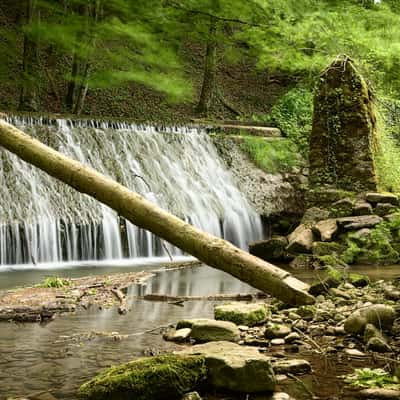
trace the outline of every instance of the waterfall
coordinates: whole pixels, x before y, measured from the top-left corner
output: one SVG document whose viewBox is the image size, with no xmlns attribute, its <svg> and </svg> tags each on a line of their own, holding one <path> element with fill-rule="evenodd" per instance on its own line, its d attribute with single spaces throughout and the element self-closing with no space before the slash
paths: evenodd
<svg viewBox="0 0 400 400">
<path fill-rule="evenodd" d="M 211 140 L 203 129 L 191 127 L 160 127 L 108 121 L 72 120 L 9 116 L 7 121 L 48 145 L 112 178 L 177 216 L 212 234 L 225 238 L 242 248 L 248 248 L 246 243 L 261 238 L 261 219 L 236 187 L 230 174 L 224 167 Z M 124 258 L 149 257 L 182 254 L 179 250 L 148 232 L 138 228 L 117 215 L 114 211 L 91 198 L 77 192 L 4 150 L 0 150 L 0 183 L 2 198 L 0 205 L 0 264 L 4 265 L 93 260 L 115 260 Z"/>
</svg>

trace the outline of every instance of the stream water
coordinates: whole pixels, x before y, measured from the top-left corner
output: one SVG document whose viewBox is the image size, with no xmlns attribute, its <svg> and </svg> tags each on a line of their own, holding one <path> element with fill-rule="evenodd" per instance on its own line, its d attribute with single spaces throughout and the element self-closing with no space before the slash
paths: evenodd
<svg viewBox="0 0 400 400">
<path fill-rule="evenodd" d="M 95 307 L 58 317 L 48 325 L 3 323 L 0 326 L 0 399 L 5 399 L 10 396 L 25 396 L 44 391 L 50 391 L 58 399 L 75 399 L 78 386 L 93 376 L 101 369 L 117 363 L 128 361 L 146 354 L 175 349 L 179 346 L 163 340 L 158 329 L 149 333 L 149 330 L 175 322 L 181 318 L 212 317 L 214 302 L 206 301 L 187 301 L 182 307 L 162 302 L 152 302 L 135 299 L 134 296 L 149 293 L 158 293 L 174 295 L 204 295 L 220 293 L 253 293 L 255 289 L 222 272 L 205 266 L 173 270 L 159 270 L 154 277 L 144 286 L 133 286 L 128 295 L 128 315 L 120 316 L 115 308 L 101 310 Z M 365 364 L 366 360 L 360 361 L 315 356 L 311 353 L 300 355 L 311 360 L 316 372 L 313 377 L 306 378 L 307 385 L 323 399 L 353 399 L 343 392 L 341 381 L 337 376 L 349 372 L 354 367 Z M 21 274 L 9 273 L 1 275 L 1 281 L 4 288 L 22 284 L 28 279 L 39 281 L 51 271 L 42 270 Z M 116 270 L 153 270 L 154 266 L 137 265 L 133 267 L 105 266 L 89 270 L 93 273 L 109 273 L 111 269 Z M 85 266 L 81 268 L 57 270 L 57 275 L 74 276 L 87 275 L 89 267 Z M 302 387 L 293 383 L 289 385 L 282 384 L 284 389 L 296 395 L 298 399 L 307 399 Z M 379 278 L 392 278 L 398 276 L 398 266 L 379 268 Z M 121 335 L 130 335 L 120 341 L 107 337 L 95 336 L 95 332 L 117 332 Z M 363 267 L 363 271 L 373 275 L 378 270 L 373 267 Z M 307 280 L 312 277 L 308 271 L 300 272 L 300 277 Z"/>
</svg>

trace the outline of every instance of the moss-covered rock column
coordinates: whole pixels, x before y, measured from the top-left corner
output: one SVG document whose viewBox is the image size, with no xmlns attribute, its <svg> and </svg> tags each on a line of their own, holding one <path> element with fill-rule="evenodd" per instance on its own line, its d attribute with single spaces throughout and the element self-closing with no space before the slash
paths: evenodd
<svg viewBox="0 0 400 400">
<path fill-rule="evenodd" d="M 340 56 L 321 74 L 318 89 L 314 101 L 314 111 L 313 124 L 310 142 L 310 182 L 312 186 L 328 185 L 336 188 L 353 191 L 376 190 L 376 179 L 373 160 L 373 147 L 376 139 L 376 117 L 371 94 L 367 84 L 350 59 L 346 56 Z"/>
</svg>

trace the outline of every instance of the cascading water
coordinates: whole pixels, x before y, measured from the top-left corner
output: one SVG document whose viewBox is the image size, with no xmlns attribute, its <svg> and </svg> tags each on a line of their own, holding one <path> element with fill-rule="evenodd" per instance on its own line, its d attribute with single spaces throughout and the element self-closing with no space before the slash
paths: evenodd
<svg viewBox="0 0 400 400">
<path fill-rule="evenodd" d="M 105 121 L 78 121 L 58 119 L 53 120 L 29 117 L 8 117 L 8 121 L 40 140 L 44 143 L 114 179 L 158 205 L 204 230 L 228 240 L 245 249 L 248 242 L 260 238 L 262 229 L 260 218 L 235 186 L 229 173 L 225 170 L 211 141 L 204 130 L 196 128 L 160 128 Z M 0 185 L 2 193 L 2 201 L 0 205 L 0 265 L 89 260 L 96 260 L 162 256 L 168 254 L 180 254 L 179 250 L 167 244 L 148 232 L 138 228 L 118 216 L 114 211 L 85 195 L 80 194 L 34 167 L 29 165 L 7 151 L 0 150 Z"/>
</svg>

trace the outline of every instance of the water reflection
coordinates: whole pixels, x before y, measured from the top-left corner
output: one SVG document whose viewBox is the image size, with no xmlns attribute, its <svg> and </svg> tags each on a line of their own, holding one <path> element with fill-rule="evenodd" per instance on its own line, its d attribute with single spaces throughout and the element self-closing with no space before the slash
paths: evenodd
<svg viewBox="0 0 400 400">
<path fill-rule="evenodd" d="M 119 316 L 115 308 L 102 310 L 93 307 L 86 311 L 80 311 L 73 315 L 62 316 L 46 326 L 35 324 L 16 325 L 4 323 L 0 325 L 0 396 L 25 396 L 37 391 L 50 390 L 58 399 L 74 399 L 78 385 L 91 377 L 100 369 L 116 363 L 127 361 L 142 355 L 146 349 L 172 350 L 176 345 L 164 342 L 157 331 L 140 334 L 148 330 L 173 323 L 182 318 L 195 317 L 213 317 L 213 302 L 197 301 L 185 302 L 184 307 L 180 307 L 163 302 L 147 302 L 136 299 L 132 295 L 151 293 L 158 293 L 174 295 L 206 295 L 218 293 L 250 293 L 256 290 L 223 272 L 204 266 L 158 273 L 146 286 L 131 289 L 128 303 L 129 313 L 124 316 Z M 129 337 L 120 341 L 116 341 L 109 338 L 94 338 L 87 340 L 84 335 L 92 331 L 118 332 Z"/>
</svg>

